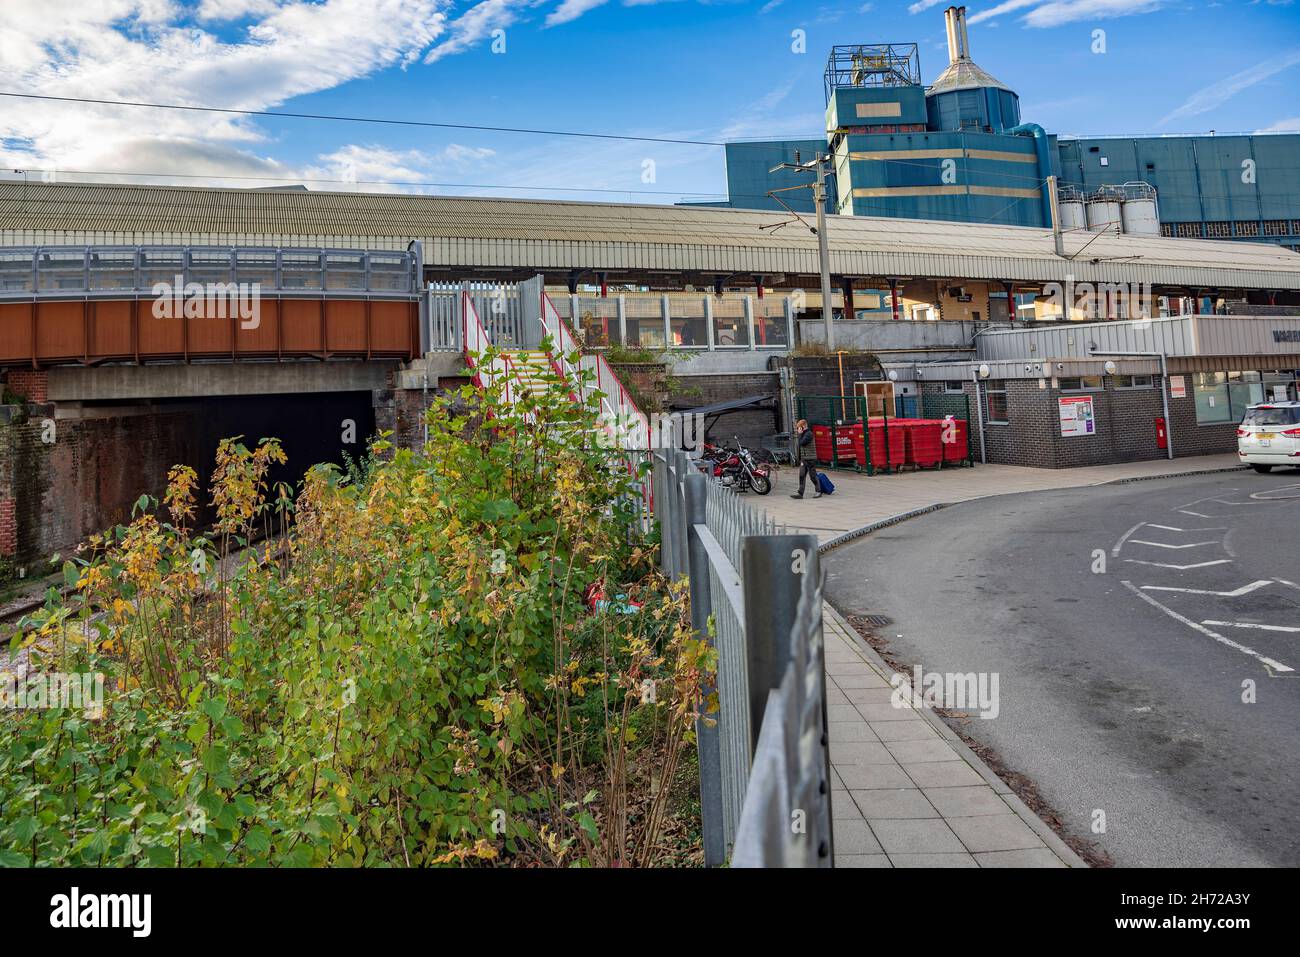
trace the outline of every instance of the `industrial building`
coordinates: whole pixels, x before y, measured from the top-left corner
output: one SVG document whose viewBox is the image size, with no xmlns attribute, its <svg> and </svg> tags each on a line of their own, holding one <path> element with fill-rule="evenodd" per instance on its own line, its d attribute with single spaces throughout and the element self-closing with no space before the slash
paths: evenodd
<svg viewBox="0 0 1300 957">
<path fill-rule="evenodd" d="M 1300 134 L 1066 138 L 1021 118 L 1018 94 L 975 63 L 971 55 L 964 6 L 946 10 L 949 66 L 925 87 L 916 44 L 862 44 L 833 46 L 825 69 L 826 122 L 824 136 L 799 140 L 731 143 L 725 148 L 729 201 L 715 205 L 752 209 L 780 209 L 770 192 L 792 184 L 789 173 L 769 172 L 776 164 L 828 152 L 834 160 L 833 209 L 843 215 L 922 219 L 1029 226 L 1051 226 L 1052 207 L 1048 176 L 1058 177 L 1064 228 L 1278 243 L 1300 252 Z M 785 192 L 780 200 L 801 212 L 813 209 L 806 192 Z"/>
</svg>

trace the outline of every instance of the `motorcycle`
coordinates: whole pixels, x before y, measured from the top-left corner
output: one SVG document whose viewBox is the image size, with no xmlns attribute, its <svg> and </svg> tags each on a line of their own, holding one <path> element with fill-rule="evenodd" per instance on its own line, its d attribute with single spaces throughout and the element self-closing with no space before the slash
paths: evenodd
<svg viewBox="0 0 1300 957">
<path fill-rule="evenodd" d="M 772 488 L 771 472 L 768 468 L 755 462 L 751 452 L 737 443 L 737 448 L 726 452 L 724 456 L 714 459 L 712 465 L 712 474 L 722 486 L 732 488 L 739 492 L 751 489 L 759 495 L 769 494 Z"/>
</svg>

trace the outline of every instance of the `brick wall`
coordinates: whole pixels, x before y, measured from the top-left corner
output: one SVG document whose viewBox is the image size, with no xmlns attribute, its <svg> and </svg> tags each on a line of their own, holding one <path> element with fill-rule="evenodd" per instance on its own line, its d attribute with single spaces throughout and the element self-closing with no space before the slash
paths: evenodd
<svg viewBox="0 0 1300 957">
<path fill-rule="evenodd" d="M 731 442 L 735 436 L 746 446 L 759 448 L 762 439 L 780 430 L 779 404 L 780 382 L 777 372 L 755 372 L 751 373 L 681 375 L 673 377 L 669 405 L 675 411 L 762 394 L 772 402 L 772 408 L 758 408 L 726 413 L 716 419 L 709 430 L 708 437 L 713 442 Z"/>
<path fill-rule="evenodd" d="M 1061 468 L 1157 459 L 1166 455 L 1156 444 L 1155 419 L 1163 414 L 1160 389 L 1115 389 L 1113 378 L 1106 377 L 1104 391 L 1067 394 L 1049 387 L 1040 389 L 1037 379 L 1004 380 L 1007 388 L 1008 424 L 987 423 L 987 403 L 982 411 L 985 416 L 985 438 L 988 462 L 1046 468 Z M 1176 455 L 1196 455 L 1232 451 L 1235 447 L 1235 426 L 1196 426 L 1194 403 L 1190 397 L 1184 400 L 1170 400 L 1170 415 Z M 1093 400 L 1096 433 L 1085 436 L 1062 436 L 1060 429 L 1058 399 L 1063 396 L 1089 394 Z M 942 394 L 942 383 L 921 383 L 923 395 Z M 974 383 L 963 383 L 974 409 Z M 977 456 L 979 447 L 977 435 L 972 440 Z"/>
<path fill-rule="evenodd" d="M 24 397 L 30 402 L 45 403 L 48 398 L 48 373 L 44 371 L 26 370 L 18 370 L 10 369 L 5 374 L 5 384 L 11 392 Z"/>
<path fill-rule="evenodd" d="M 795 387 L 799 396 L 841 396 L 841 374 L 840 363 L 836 357 L 795 357 L 788 359 L 793 370 Z M 858 381 L 880 381 L 884 376 L 875 356 L 863 354 L 842 355 L 843 379 L 843 395 L 854 395 L 854 383 Z"/>
<path fill-rule="evenodd" d="M 0 552 L 23 564 L 41 562 L 55 552 L 67 553 L 90 535 L 130 520 L 132 504 L 144 493 L 161 497 L 168 469 L 176 463 L 196 460 L 200 419 L 192 412 L 158 413 L 75 420 L 53 420 L 53 405 L 30 405 L 28 420 L 0 428 Z"/>
</svg>

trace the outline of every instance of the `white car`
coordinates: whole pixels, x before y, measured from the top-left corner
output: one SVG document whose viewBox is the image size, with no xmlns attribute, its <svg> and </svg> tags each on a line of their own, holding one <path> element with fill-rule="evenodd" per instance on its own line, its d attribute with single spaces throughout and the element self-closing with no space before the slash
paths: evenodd
<svg viewBox="0 0 1300 957">
<path fill-rule="evenodd" d="M 1258 472 L 1267 473 L 1275 466 L 1289 466 L 1300 467 L 1300 402 L 1287 401 L 1250 405 L 1237 431 L 1239 458 L 1243 464 L 1249 464 Z"/>
</svg>

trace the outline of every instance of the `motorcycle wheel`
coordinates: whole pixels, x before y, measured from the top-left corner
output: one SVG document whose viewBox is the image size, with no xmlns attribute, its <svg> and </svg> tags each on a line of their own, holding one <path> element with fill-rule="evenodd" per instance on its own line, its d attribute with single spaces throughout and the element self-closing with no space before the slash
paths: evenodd
<svg viewBox="0 0 1300 957">
<path fill-rule="evenodd" d="M 766 495 L 771 492 L 772 486 L 771 482 L 768 477 L 755 474 L 752 478 L 752 487 L 757 494 Z"/>
</svg>

